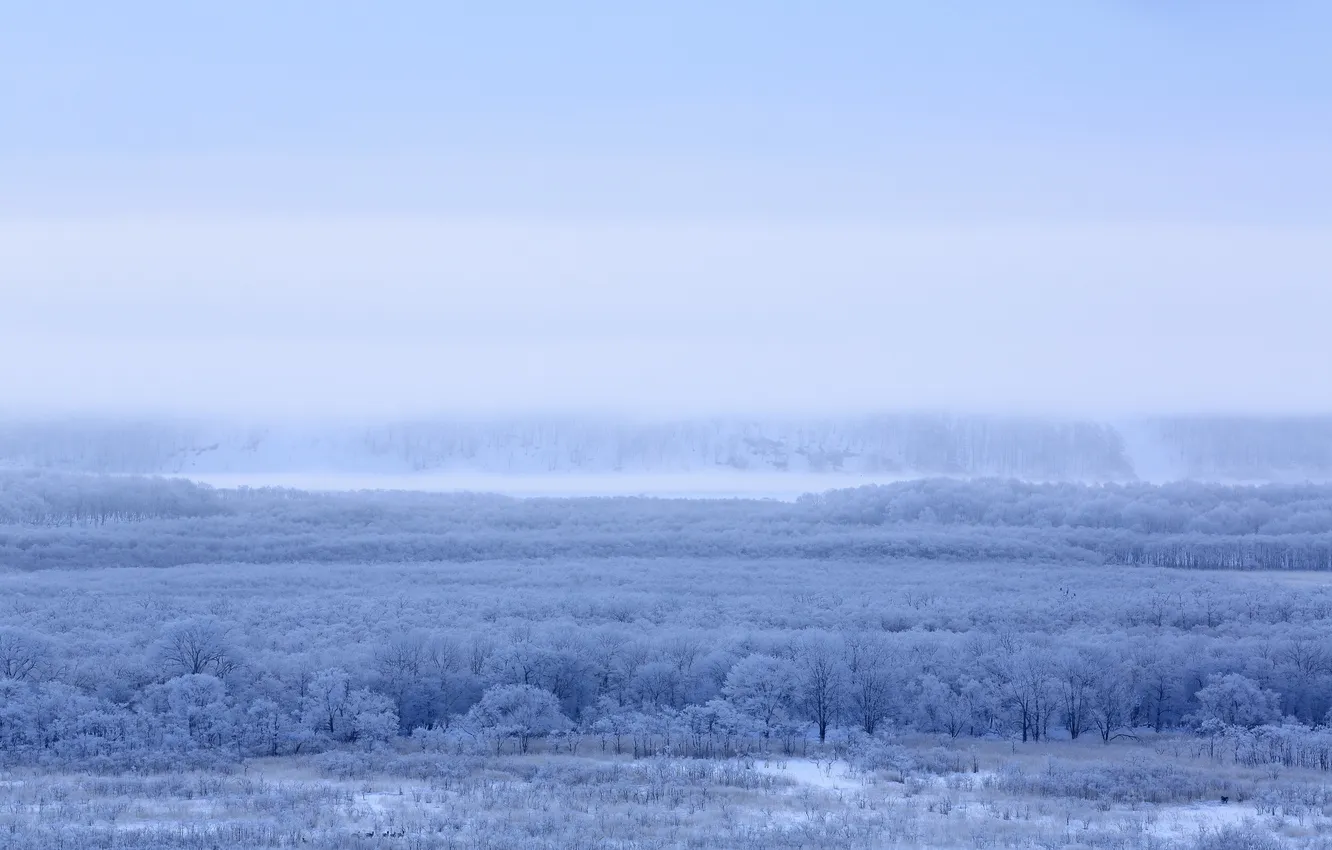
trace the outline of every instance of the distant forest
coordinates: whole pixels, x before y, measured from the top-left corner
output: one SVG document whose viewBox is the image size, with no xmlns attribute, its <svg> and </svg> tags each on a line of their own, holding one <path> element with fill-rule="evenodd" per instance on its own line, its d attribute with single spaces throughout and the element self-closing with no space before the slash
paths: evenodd
<svg viewBox="0 0 1332 850">
<path fill-rule="evenodd" d="M 316 493 L 283 489 L 216 489 L 179 479 L 24 472 L 0 475 L 0 567 L 14 569 L 176 566 L 190 563 L 411 562 L 570 557 L 708 557 L 855 560 L 911 559 L 1136 565 L 1199 569 L 1332 570 L 1332 485 L 1230 486 L 1200 483 L 1099 485 L 1026 483 L 1013 480 L 930 479 L 810 494 L 792 503 L 761 500 L 669 500 L 645 498 L 517 499 L 493 495 L 398 492 Z"/>
<path fill-rule="evenodd" d="M 295 472 L 670 473 L 714 471 L 840 473 L 865 475 L 1010 477 L 1048 481 L 1112 481 L 1200 479 L 1228 482 L 1293 482 L 1332 479 L 1332 418 L 1178 417 L 1112 422 L 984 415 L 886 414 L 825 419 L 717 418 L 659 421 L 542 417 L 483 420 L 445 419 L 376 423 L 335 422 L 243 424 L 211 421 L 31 420 L 0 421 L 0 468 L 33 468 L 71 472 L 159 474 L 176 473 Z"/>
</svg>

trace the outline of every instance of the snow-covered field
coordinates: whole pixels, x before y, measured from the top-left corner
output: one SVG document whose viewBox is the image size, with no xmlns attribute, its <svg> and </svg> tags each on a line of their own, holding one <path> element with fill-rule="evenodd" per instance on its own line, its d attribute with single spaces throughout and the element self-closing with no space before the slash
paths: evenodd
<svg viewBox="0 0 1332 850">
<path fill-rule="evenodd" d="M 1222 803 L 1218 800 L 1151 804 L 1014 793 L 999 779 L 1001 770 L 1039 770 L 1040 754 L 1005 755 L 1002 746 L 983 746 L 974 772 L 871 771 L 835 758 L 763 757 L 719 761 L 613 757 L 585 743 L 583 755 L 484 756 L 441 753 L 404 771 L 403 762 L 369 755 L 329 762 L 313 758 L 254 759 L 229 774 L 189 773 L 114 777 L 16 774 L 0 782 L 0 833 L 13 848 L 104 846 L 122 848 L 228 847 L 431 848 L 435 847 L 822 848 L 1097 847 L 1156 850 L 1261 850 L 1268 847 L 1321 847 L 1332 826 L 1327 811 L 1283 811 L 1249 800 Z M 1142 757 L 1141 748 L 1117 748 L 1122 757 Z"/>
<path fill-rule="evenodd" d="M 906 781 L 894 782 L 855 770 L 851 764 L 842 761 L 795 758 L 759 761 L 755 770 L 794 782 L 792 791 L 798 793 L 814 789 L 839 795 L 864 793 L 871 787 L 906 806 L 915 806 L 982 826 L 988 818 L 1005 818 L 1000 796 L 994 789 L 997 778 L 994 770 L 938 776 L 907 777 Z M 1076 812 L 1077 829 L 1083 831 L 1111 827 L 1183 842 L 1219 828 L 1280 827 L 1279 819 L 1264 818 L 1253 801 L 1223 803 L 1216 801 L 1125 806 L 1093 803 L 1092 810 Z M 1073 826 L 1074 807 L 1058 808 L 1044 805 L 1022 811 L 1021 818 L 1055 832 Z M 1319 818 L 1322 829 L 1332 828 L 1332 822 Z"/>
</svg>

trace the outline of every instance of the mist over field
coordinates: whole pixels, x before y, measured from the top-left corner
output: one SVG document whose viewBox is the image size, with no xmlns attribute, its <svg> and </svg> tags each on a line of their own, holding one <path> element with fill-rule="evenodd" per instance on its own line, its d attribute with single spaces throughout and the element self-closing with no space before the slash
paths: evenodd
<svg viewBox="0 0 1332 850">
<path fill-rule="evenodd" d="M 469 489 L 468 482 L 503 487 L 505 478 L 533 485 L 550 475 L 575 492 L 582 480 L 594 495 L 622 480 L 627 493 L 638 483 L 697 480 L 704 491 L 722 480 L 742 493 L 748 485 L 756 495 L 785 476 L 787 488 L 813 490 L 931 476 L 1002 477 L 1033 481 L 1111 482 L 1197 480 L 1237 483 L 1326 481 L 1332 474 L 1332 417 L 1179 416 L 1112 420 L 919 413 L 865 416 L 653 418 L 598 415 L 463 416 L 431 419 L 246 423 L 242 420 L 162 418 L 37 418 L 0 420 L 0 468 L 96 473 L 179 475 L 239 484 L 283 483 L 320 489 Z"/>
</svg>

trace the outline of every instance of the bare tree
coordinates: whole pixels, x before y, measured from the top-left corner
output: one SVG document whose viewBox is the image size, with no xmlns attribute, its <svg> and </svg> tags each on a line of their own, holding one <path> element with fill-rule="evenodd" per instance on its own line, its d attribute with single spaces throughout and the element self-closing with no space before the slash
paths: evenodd
<svg viewBox="0 0 1332 850">
<path fill-rule="evenodd" d="M 153 647 L 151 654 L 167 678 L 183 675 L 210 675 L 222 678 L 235 670 L 239 665 L 238 655 L 230 639 L 230 628 L 211 617 L 198 617 L 169 623 Z"/>
<path fill-rule="evenodd" d="M 855 721 L 868 735 L 873 735 L 883 720 L 887 718 L 891 704 L 892 682 L 890 675 L 890 656 L 887 648 L 881 641 L 859 633 L 852 633 L 844 638 L 844 661 L 847 679 L 846 693 L 848 707 Z"/>
<path fill-rule="evenodd" d="M 805 716 L 817 726 L 820 742 L 826 741 L 827 730 L 835 719 L 843 703 L 845 684 L 845 671 L 840 656 L 841 649 L 832 637 L 824 635 L 808 635 L 798 641 L 795 654 L 796 664 L 801 674 L 798 686 L 797 704 Z"/>
<path fill-rule="evenodd" d="M 53 651 L 49 642 L 43 637 L 31 631 L 11 628 L 0 628 L 0 679 L 23 681 L 38 678 L 49 668 L 52 662 Z"/>
<path fill-rule="evenodd" d="M 1030 740 L 1039 741 L 1044 737 L 1058 701 L 1052 677 L 1052 663 L 1047 653 L 1034 649 L 1024 649 L 999 660 L 994 669 L 995 676 L 1004 704 L 1013 712 L 1023 742 Z"/>
<path fill-rule="evenodd" d="M 1062 654 L 1053 662 L 1054 674 L 1057 682 L 1065 727 L 1074 741 L 1087 729 L 1089 703 L 1095 678 L 1095 661 L 1084 651 L 1071 651 Z"/>
<path fill-rule="evenodd" d="M 1090 691 L 1089 715 L 1103 742 L 1108 744 L 1113 739 L 1132 736 L 1120 731 L 1130 725 L 1133 712 L 1137 703 L 1136 689 L 1130 671 L 1122 664 L 1108 664 L 1097 672 Z"/>
<path fill-rule="evenodd" d="M 373 663 L 378 689 L 392 700 L 398 715 L 404 723 L 410 722 L 409 704 L 414 693 L 421 688 L 428 656 L 427 637 L 419 631 L 396 636 L 375 649 Z"/>
</svg>

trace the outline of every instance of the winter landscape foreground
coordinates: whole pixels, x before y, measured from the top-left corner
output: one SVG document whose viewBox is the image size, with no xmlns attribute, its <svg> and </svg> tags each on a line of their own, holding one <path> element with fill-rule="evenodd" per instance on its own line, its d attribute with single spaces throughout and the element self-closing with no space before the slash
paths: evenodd
<svg viewBox="0 0 1332 850">
<path fill-rule="evenodd" d="M 181 480 L 26 472 L 0 478 L 0 844 L 18 848 L 534 847 L 559 848 L 1085 847 L 1182 849 L 1332 846 L 1332 638 L 1332 488 L 1322 486 L 1098 485 L 926 480 L 826 493 L 797 500 L 519 499 L 479 495 L 214 489 Z"/>
</svg>

